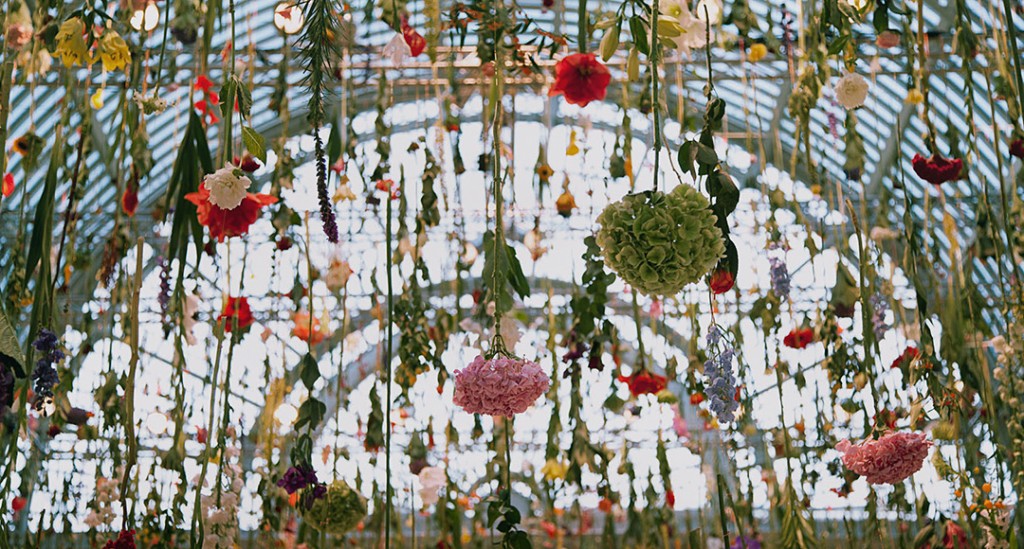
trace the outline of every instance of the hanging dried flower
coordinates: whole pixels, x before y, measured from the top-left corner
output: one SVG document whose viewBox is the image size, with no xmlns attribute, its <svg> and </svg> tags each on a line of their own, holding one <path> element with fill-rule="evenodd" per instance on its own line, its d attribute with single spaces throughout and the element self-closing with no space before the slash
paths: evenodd
<svg viewBox="0 0 1024 549">
<path fill-rule="evenodd" d="M 756 43 L 750 46 L 750 50 L 748 54 L 748 60 L 755 63 L 760 61 L 766 57 L 768 52 L 766 45 L 761 43 Z"/>
<path fill-rule="evenodd" d="M 716 295 L 722 294 L 732 289 L 735 283 L 735 278 L 731 272 L 726 268 L 722 266 L 718 266 L 711 274 L 709 280 L 709 285 L 712 292 Z"/>
<path fill-rule="evenodd" d="M 866 99 L 869 89 L 869 85 L 866 79 L 858 73 L 847 73 L 839 79 L 834 88 L 837 101 L 846 109 L 854 109 L 863 105 Z"/>
<path fill-rule="evenodd" d="M 657 394 L 666 388 L 668 381 L 666 377 L 653 373 L 641 368 L 629 376 L 619 375 L 616 379 L 620 382 L 625 383 L 633 397 L 638 397 L 645 394 Z"/>
<path fill-rule="evenodd" d="M 131 55 L 125 40 L 115 31 L 111 29 L 106 29 L 99 40 L 97 50 L 98 55 L 102 63 L 103 69 L 107 71 L 122 70 L 131 62 Z"/>
<path fill-rule="evenodd" d="M 918 153 L 912 158 L 912 165 L 916 174 L 923 179 L 934 185 L 940 185 L 944 183 L 958 179 L 963 169 L 963 163 L 961 159 L 954 158 L 950 159 L 934 154 L 926 158 Z"/>
<path fill-rule="evenodd" d="M 455 371 L 455 389 L 453 402 L 468 413 L 510 417 L 526 411 L 549 387 L 550 381 L 538 364 L 533 362 L 500 355 L 488 359 L 481 355 L 463 369 Z"/>
<path fill-rule="evenodd" d="M 0 195 L 5 198 L 10 196 L 14 192 L 15 188 L 15 180 L 12 173 L 8 172 L 3 175 L 2 187 L 0 185 Z"/>
<path fill-rule="evenodd" d="M 56 47 L 55 52 L 67 68 L 77 64 L 87 65 L 90 61 L 88 46 L 85 41 L 86 27 L 80 18 L 75 17 L 67 20 L 61 24 L 55 38 Z"/>
<path fill-rule="evenodd" d="M 797 327 L 784 337 L 783 342 L 784 345 L 790 348 L 797 349 L 804 349 L 814 341 L 814 331 L 808 327 Z"/>
<path fill-rule="evenodd" d="M 889 433 L 876 440 L 871 440 L 855 445 L 845 440 L 836 445 L 836 450 L 840 452 L 843 464 L 852 471 L 865 477 L 869 484 L 898 484 L 920 470 L 932 444 L 922 433 Z"/>
<path fill-rule="evenodd" d="M 247 299 L 246 297 L 236 297 L 228 296 L 218 321 L 223 321 L 225 332 L 231 333 L 236 332 L 244 332 L 255 322 Z"/>
<path fill-rule="evenodd" d="M 243 174 L 241 169 L 233 165 L 228 165 L 205 177 L 202 185 L 209 193 L 209 203 L 224 210 L 232 210 L 238 207 L 248 195 L 248 189 L 251 184 L 251 180 Z"/>
<path fill-rule="evenodd" d="M 278 201 L 276 197 L 264 194 L 246 193 L 245 197 L 238 206 L 230 210 L 226 210 L 213 204 L 210 199 L 210 192 L 205 184 L 200 186 L 198 192 L 186 194 L 184 198 L 196 206 L 198 219 L 201 224 L 209 229 L 211 236 L 221 242 L 226 238 L 241 236 L 247 234 L 250 227 L 259 218 L 262 208 Z"/>
</svg>

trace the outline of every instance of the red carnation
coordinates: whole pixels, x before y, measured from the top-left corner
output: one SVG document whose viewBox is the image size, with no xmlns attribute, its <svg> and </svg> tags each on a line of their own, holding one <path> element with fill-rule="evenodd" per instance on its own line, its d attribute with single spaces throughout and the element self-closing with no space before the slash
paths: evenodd
<svg viewBox="0 0 1024 549">
<path fill-rule="evenodd" d="M 795 349 L 803 349 L 813 342 L 814 338 L 814 334 L 812 329 L 807 327 L 800 327 L 798 328 L 794 328 L 789 334 L 784 337 L 783 344 L 788 347 Z"/>
<path fill-rule="evenodd" d="M 225 321 L 225 332 L 244 331 L 255 322 L 246 297 L 239 297 L 237 298 L 229 296 L 218 319 Z"/>
<path fill-rule="evenodd" d="M 642 369 L 629 376 L 619 375 L 616 380 L 627 384 L 631 394 L 635 397 L 646 394 L 657 394 L 666 388 L 667 384 L 667 378 Z"/>
<path fill-rule="evenodd" d="M 239 206 L 230 210 L 225 210 L 211 203 L 209 199 L 211 193 L 204 185 L 200 185 L 198 191 L 185 195 L 185 199 L 197 206 L 198 221 L 209 229 L 211 236 L 222 242 L 227 237 L 241 236 L 247 234 L 249 227 L 260 217 L 260 211 L 263 207 L 277 202 L 278 198 L 264 194 L 248 193 Z"/>
<path fill-rule="evenodd" d="M 719 267 L 714 270 L 710 276 L 709 285 L 712 291 L 716 295 L 722 294 L 733 288 L 735 282 L 735 278 L 731 272 L 727 269 Z"/>
<path fill-rule="evenodd" d="M 555 69 L 555 82 L 549 92 L 549 96 L 564 95 L 567 102 L 584 107 L 592 101 L 605 99 L 606 90 L 611 80 L 611 72 L 592 54 L 577 53 L 566 56 L 557 63 Z"/>
<path fill-rule="evenodd" d="M 1018 137 L 1011 142 L 1009 149 L 1010 154 L 1018 158 L 1024 159 L 1024 137 Z"/>
<path fill-rule="evenodd" d="M 946 182 L 955 180 L 959 178 L 963 168 L 963 163 L 961 159 L 949 159 L 936 154 L 926 158 L 918 153 L 912 158 L 912 165 L 915 172 L 918 176 L 934 185 L 940 185 Z"/>
<path fill-rule="evenodd" d="M 426 40 L 415 29 L 408 25 L 403 25 L 402 31 L 403 37 L 410 50 L 410 55 L 413 57 L 419 56 L 424 50 L 426 46 Z"/>
</svg>

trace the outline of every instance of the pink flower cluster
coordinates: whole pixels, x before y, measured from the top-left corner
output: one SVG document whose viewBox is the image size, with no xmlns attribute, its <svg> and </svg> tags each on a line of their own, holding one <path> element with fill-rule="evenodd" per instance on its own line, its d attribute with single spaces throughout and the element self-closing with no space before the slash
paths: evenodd
<svg viewBox="0 0 1024 549">
<path fill-rule="evenodd" d="M 455 371 L 455 388 L 453 402 L 469 413 L 511 417 L 526 410 L 549 388 L 550 381 L 538 364 L 534 362 L 499 356 L 489 360 L 479 355 L 470 365 L 461 370 Z"/>
<path fill-rule="evenodd" d="M 872 484 L 897 484 L 920 470 L 932 444 L 922 433 L 889 433 L 876 440 L 870 440 L 854 446 L 849 441 L 845 440 L 836 445 L 836 449 L 843 454 L 841 458 L 843 463 L 847 468 L 860 475 L 865 476 L 867 481 Z"/>
</svg>

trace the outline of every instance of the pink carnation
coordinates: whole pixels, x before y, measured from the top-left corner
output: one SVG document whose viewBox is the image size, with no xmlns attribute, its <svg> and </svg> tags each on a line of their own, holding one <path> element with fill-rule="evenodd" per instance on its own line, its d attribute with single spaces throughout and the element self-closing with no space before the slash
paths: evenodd
<svg viewBox="0 0 1024 549">
<path fill-rule="evenodd" d="M 872 484 L 897 484 L 920 470 L 932 444 L 922 433 L 889 433 L 876 440 L 870 440 L 854 446 L 849 441 L 845 440 L 836 445 L 836 450 L 843 454 L 841 458 L 847 468 L 860 475 L 865 476 L 867 481 Z"/>
<path fill-rule="evenodd" d="M 489 360 L 479 355 L 469 366 L 455 372 L 455 389 L 453 401 L 468 413 L 511 417 L 526 410 L 549 388 L 550 381 L 538 364 L 534 362 L 499 356 Z"/>
</svg>

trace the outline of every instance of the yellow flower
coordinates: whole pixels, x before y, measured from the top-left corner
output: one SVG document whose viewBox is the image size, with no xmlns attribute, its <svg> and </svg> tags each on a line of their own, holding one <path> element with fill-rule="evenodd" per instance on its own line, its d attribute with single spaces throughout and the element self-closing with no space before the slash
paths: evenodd
<svg viewBox="0 0 1024 549">
<path fill-rule="evenodd" d="M 764 44 L 756 43 L 751 46 L 749 51 L 748 58 L 751 62 L 757 62 L 765 58 L 768 52 L 767 48 Z"/>
<path fill-rule="evenodd" d="M 89 61 L 89 54 L 88 47 L 85 41 L 85 26 L 80 18 L 71 18 L 62 23 L 55 38 L 56 46 L 55 53 L 59 56 L 66 67 L 70 67 L 76 64 L 88 65 Z"/>
<path fill-rule="evenodd" d="M 103 95 L 103 88 L 98 88 L 91 97 L 90 101 L 92 108 L 98 110 L 102 108 L 104 104 Z"/>
<path fill-rule="evenodd" d="M 577 134 L 575 130 L 571 130 L 570 139 L 566 152 L 567 156 L 573 156 L 581 152 L 577 143 Z"/>
<path fill-rule="evenodd" d="M 108 29 L 104 32 L 99 42 L 98 53 L 103 65 L 104 70 L 108 71 L 119 70 L 123 70 L 131 60 L 131 56 L 127 45 L 122 37 L 115 31 Z"/>
<path fill-rule="evenodd" d="M 916 88 L 912 88 L 908 93 L 906 98 L 906 102 L 915 105 L 921 104 L 924 100 L 924 96 L 922 92 Z"/>
<path fill-rule="evenodd" d="M 546 164 L 541 164 L 536 167 L 535 172 L 542 182 L 547 182 L 554 173 L 552 168 Z"/>
<path fill-rule="evenodd" d="M 560 480 L 564 479 L 568 471 L 568 464 L 553 458 L 547 460 L 541 470 L 541 471 L 546 481 Z"/>
</svg>

